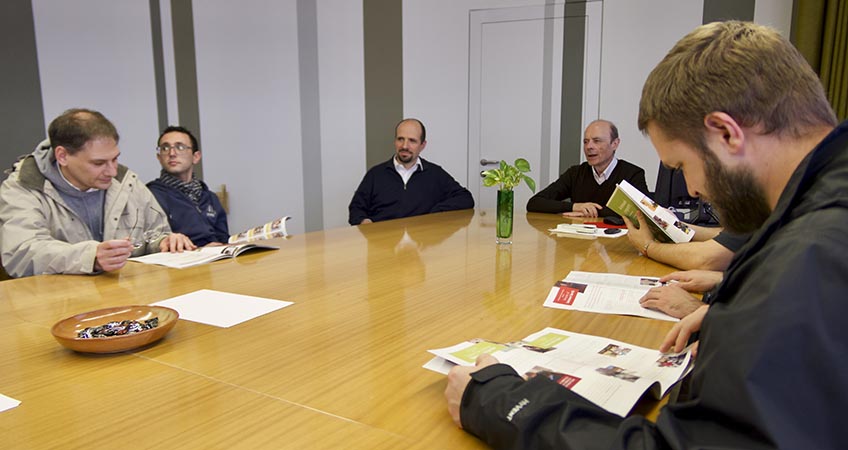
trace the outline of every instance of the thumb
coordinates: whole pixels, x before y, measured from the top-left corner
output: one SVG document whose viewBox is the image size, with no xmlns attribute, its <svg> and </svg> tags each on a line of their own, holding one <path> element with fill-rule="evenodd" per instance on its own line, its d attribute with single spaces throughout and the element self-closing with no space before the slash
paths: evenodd
<svg viewBox="0 0 848 450">
<path fill-rule="evenodd" d="M 496 364 L 499 362 L 496 358 L 489 354 L 482 354 L 477 357 L 476 362 L 476 367 L 480 368 Z"/>
</svg>

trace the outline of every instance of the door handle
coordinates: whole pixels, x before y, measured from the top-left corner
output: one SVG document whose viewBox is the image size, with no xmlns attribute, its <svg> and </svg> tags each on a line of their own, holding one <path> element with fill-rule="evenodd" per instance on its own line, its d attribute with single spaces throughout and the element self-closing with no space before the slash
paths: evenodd
<svg viewBox="0 0 848 450">
<path fill-rule="evenodd" d="M 499 165 L 500 163 L 500 161 L 490 160 L 484 158 L 480 160 L 480 164 L 485 166 L 486 165 Z"/>
</svg>

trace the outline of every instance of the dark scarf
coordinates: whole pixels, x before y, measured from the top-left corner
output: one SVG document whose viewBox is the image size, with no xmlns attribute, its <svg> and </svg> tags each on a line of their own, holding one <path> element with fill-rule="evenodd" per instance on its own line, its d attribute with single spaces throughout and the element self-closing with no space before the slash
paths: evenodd
<svg viewBox="0 0 848 450">
<path fill-rule="evenodd" d="M 203 187 L 201 181 L 193 177 L 189 182 L 185 182 L 162 170 L 159 179 L 165 185 L 181 192 L 187 196 L 196 204 L 198 204 L 203 191 Z"/>
</svg>

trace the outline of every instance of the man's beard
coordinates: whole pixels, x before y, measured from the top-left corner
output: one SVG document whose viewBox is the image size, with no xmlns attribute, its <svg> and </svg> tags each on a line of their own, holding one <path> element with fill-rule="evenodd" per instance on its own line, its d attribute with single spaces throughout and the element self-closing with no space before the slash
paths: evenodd
<svg viewBox="0 0 848 450">
<path fill-rule="evenodd" d="M 759 229 L 771 214 L 771 209 L 768 204 L 763 188 L 757 183 L 751 171 L 747 168 L 729 169 L 722 166 L 718 159 L 711 151 L 707 150 L 704 157 L 707 186 L 709 200 L 716 209 L 722 226 L 732 232 L 742 234 L 751 233 Z"/>
</svg>

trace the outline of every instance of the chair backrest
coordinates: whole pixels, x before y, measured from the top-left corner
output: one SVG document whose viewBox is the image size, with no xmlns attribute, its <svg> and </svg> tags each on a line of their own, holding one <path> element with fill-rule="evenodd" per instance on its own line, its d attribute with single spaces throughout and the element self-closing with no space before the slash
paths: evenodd
<svg viewBox="0 0 848 450">
<path fill-rule="evenodd" d="M 663 207 L 691 211 L 680 219 L 698 225 L 715 226 L 719 225 L 718 219 L 713 212 L 710 204 L 689 195 L 682 171 L 667 168 L 660 163 L 655 189 L 654 200 Z"/>
<path fill-rule="evenodd" d="M 225 212 L 229 214 L 229 201 L 228 203 L 229 198 L 227 189 L 226 184 L 222 184 L 219 191 L 216 191 L 215 193 L 219 200 Z"/>
</svg>

